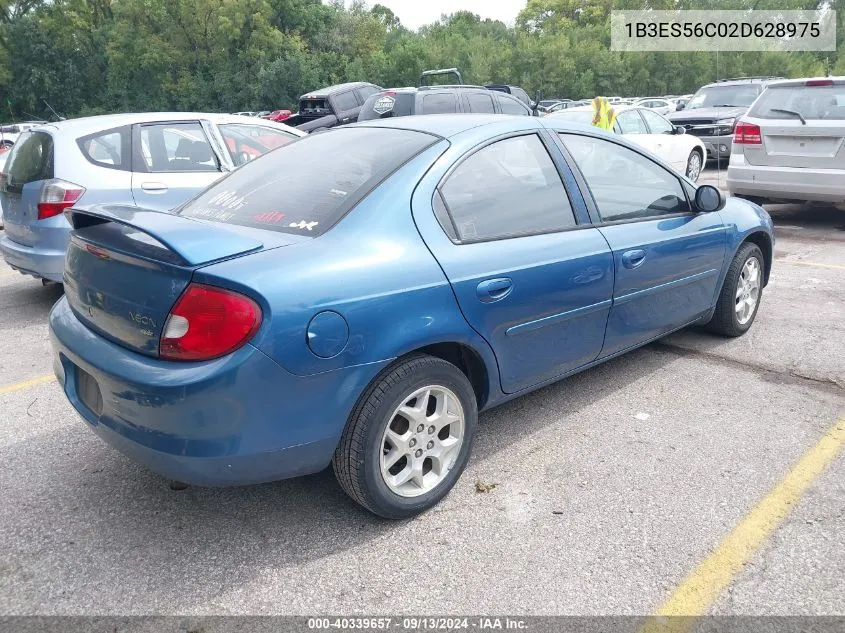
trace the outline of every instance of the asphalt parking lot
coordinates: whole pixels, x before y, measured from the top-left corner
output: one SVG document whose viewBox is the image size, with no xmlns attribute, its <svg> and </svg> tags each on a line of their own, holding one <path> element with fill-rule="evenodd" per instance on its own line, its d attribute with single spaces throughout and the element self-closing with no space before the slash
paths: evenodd
<svg viewBox="0 0 845 633">
<path fill-rule="evenodd" d="M 75 414 L 52 377 L 46 314 L 61 292 L 0 267 L 0 614 L 488 614 L 646 614 L 661 611 L 781 615 L 845 613 L 845 454 L 831 452 L 845 428 L 845 207 L 770 207 L 777 226 L 776 262 L 754 328 L 741 339 L 727 340 L 694 330 L 683 332 L 482 415 L 471 465 L 451 494 L 438 508 L 410 522 L 392 523 L 375 518 L 346 498 L 329 471 L 302 479 L 245 488 L 170 490 L 168 483 L 102 444 Z M 689 588 L 709 583 L 718 589 L 705 596 Z M 718 174 L 709 169 L 701 182 L 718 183 Z"/>
</svg>

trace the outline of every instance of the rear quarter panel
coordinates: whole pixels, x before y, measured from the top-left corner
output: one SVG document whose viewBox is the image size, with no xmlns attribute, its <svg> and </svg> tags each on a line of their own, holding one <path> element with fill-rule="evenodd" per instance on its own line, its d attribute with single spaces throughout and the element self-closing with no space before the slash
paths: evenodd
<svg viewBox="0 0 845 633">
<path fill-rule="evenodd" d="M 356 366 L 372 365 L 374 376 L 383 362 L 435 343 L 456 342 L 470 346 L 484 360 L 491 380 L 499 381 L 494 358 L 487 344 L 469 327 L 461 313 L 445 275 L 421 239 L 412 218 L 410 202 L 414 187 L 431 164 L 449 145 L 442 140 L 399 169 L 326 234 L 303 243 L 267 251 L 198 270 L 194 281 L 229 286 L 258 297 L 271 324 L 253 344 L 293 374 L 304 376 Z M 350 331 L 346 346 L 333 358 L 320 358 L 309 350 L 306 333 L 310 320 L 322 311 L 333 311 L 344 317 Z"/>
</svg>

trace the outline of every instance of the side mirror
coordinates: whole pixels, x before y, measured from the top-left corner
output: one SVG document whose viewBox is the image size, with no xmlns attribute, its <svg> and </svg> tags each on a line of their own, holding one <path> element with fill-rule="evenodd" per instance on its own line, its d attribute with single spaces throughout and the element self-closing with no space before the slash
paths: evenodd
<svg viewBox="0 0 845 633">
<path fill-rule="evenodd" d="M 678 135 L 682 135 L 686 133 L 686 128 L 682 126 L 675 126 L 674 129 L 674 133 Z"/>
<path fill-rule="evenodd" d="M 685 108 L 685 104 L 682 103 L 678 103 L 676 106 L 676 111 L 680 111 L 684 109 Z"/>
<path fill-rule="evenodd" d="M 715 212 L 721 210 L 725 204 L 725 198 L 721 191 L 712 185 L 702 185 L 697 188 L 695 195 L 694 202 L 696 210 L 703 213 Z"/>
</svg>

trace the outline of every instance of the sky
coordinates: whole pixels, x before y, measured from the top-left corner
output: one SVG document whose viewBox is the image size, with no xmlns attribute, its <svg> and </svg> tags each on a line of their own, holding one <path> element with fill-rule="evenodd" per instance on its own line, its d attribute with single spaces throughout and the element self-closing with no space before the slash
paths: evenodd
<svg viewBox="0 0 845 633">
<path fill-rule="evenodd" d="M 378 3 L 390 8 L 397 16 L 405 27 L 414 30 L 424 25 L 435 21 L 444 13 L 448 14 L 462 10 L 466 10 L 479 15 L 483 18 L 498 19 L 510 25 L 514 24 L 517 14 L 527 5 L 527 0 L 367 0 L 370 6 Z"/>
</svg>

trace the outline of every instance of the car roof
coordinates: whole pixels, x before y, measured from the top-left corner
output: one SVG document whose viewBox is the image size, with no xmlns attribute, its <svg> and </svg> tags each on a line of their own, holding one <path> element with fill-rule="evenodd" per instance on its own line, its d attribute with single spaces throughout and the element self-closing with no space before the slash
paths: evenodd
<svg viewBox="0 0 845 633">
<path fill-rule="evenodd" d="M 506 126 L 509 121 L 514 129 L 539 129 L 539 119 L 535 117 L 502 115 L 498 114 L 430 114 L 428 115 L 417 115 L 370 120 L 354 124 L 357 127 L 378 127 L 413 130 L 448 138 L 472 129 L 490 125 L 502 124 Z"/>
<path fill-rule="evenodd" d="M 264 125 L 284 128 L 299 133 L 300 131 L 288 126 L 263 119 L 232 114 L 192 112 L 149 112 L 147 113 L 130 113 L 103 115 L 79 118 L 44 124 L 38 127 L 50 127 L 60 131 L 67 131 L 81 135 L 123 126 L 144 123 L 150 123 L 176 121 L 208 120 L 214 123 L 246 123 L 254 125 L 259 121 Z"/>
<path fill-rule="evenodd" d="M 773 81 L 768 83 L 766 87 L 793 86 L 804 86 L 807 82 L 812 81 L 820 82 L 823 81 L 829 81 L 836 85 L 841 85 L 845 84 L 845 76 L 832 76 L 830 77 L 812 77 L 804 78 Z"/>
<path fill-rule="evenodd" d="M 358 88 L 368 86 L 379 87 L 368 82 L 347 82 L 326 87 L 307 92 L 301 95 L 300 99 L 310 97 L 325 97 L 335 93 L 350 89 Z"/>
</svg>

